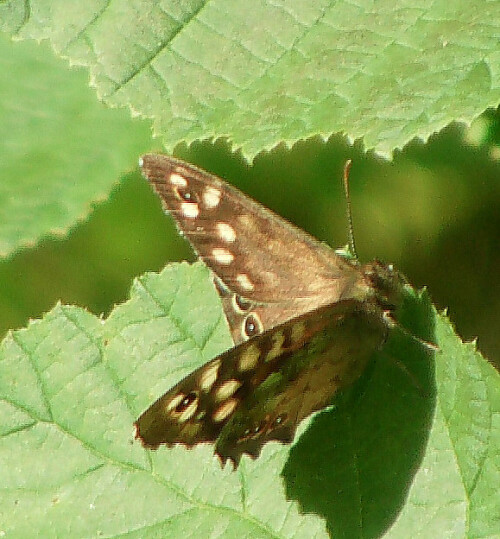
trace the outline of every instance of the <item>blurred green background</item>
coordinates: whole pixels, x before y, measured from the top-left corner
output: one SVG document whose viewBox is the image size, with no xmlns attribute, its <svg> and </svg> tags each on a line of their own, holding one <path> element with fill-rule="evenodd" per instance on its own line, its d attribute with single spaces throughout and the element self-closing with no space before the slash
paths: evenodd
<svg viewBox="0 0 500 539">
<path fill-rule="evenodd" d="M 318 138 L 300 142 L 290 149 L 281 147 L 259 156 L 250 168 L 238 154 L 232 154 L 223 140 L 178 147 L 175 154 L 223 177 L 270 208 L 334 247 L 343 246 L 347 241 L 345 203 L 341 182 L 343 164 L 348 157 L 353 160 L 350 182 L 358 254 L 362 262 L 377 258 L 394 263 L 416 287 L 427 286 L 436 306 L 446 308 L 460 335 L 467 341 L 477 336 L 480 350 L 498 366 L 500 362 L 500 290 L 499 277 L 500 204 L 499 111 L 488 111 L 468 130 L 459 125 L 452 125 L 425 144 L 415 141 L 396 154 L 392 163 L 365 152 L 360 144 L 349 145 L 343 137 L 336 136 L 325 142 Z M 38 318 L 58 301 L 84 306 L 96 314 L 108 314 L 115 304 L 125 301 L 133 278 L 147 271 L 159 271 L 169 260 L 194 259 L 187 244 L 177 233 L 170 219 L 163 215 L 159 202 L 136 169 L 123 178 L 108 200 L 95 206 L 87 221 L 76 226 L 66 237 L 45 239 L 38 245 L 0 262 L 0 332 L 25 326 L 30 318 Z"/>
</svg>

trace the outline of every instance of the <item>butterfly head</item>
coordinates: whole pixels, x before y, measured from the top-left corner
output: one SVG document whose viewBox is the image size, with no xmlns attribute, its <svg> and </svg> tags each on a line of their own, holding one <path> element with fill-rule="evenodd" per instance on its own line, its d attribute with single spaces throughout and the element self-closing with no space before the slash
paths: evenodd
<svg viewBox="0 0 500 539">
<path fill-rule="evenodd" d="M 375 292 L 375 297 L 376 301 L 382 309 L 391 311 L 396 309 L 401 304 L 404 289 L 407 284 L 405 277 L 401 273 L 394 269 L 393 264 L 385 264 L 376 260 L 364 266 L 363 272 L 368 280 L 370 285 Z"/>
</svg>

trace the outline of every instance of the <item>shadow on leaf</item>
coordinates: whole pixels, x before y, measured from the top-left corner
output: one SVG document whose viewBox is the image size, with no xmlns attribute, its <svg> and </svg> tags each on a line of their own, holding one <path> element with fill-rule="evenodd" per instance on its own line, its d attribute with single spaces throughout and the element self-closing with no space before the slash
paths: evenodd
<svg viewBox="0 0 500 539">
<path fill-rule="evenodd" d="M 404 504 L 414 476 L 425 452 L 435 404 L 436 391 L 434 379 L 433 352 L 397 328 L 392 331 L 389 340 L 365 374 L 355 385 L 335 398 L 335 407 L 318 414 L 291 450 L 289 458 L 282 472 L 286 486 L 287 498 L 298 501 L 303 512 L 318 514 L 325 518 L 331 536 L 375 538 L 380 536 L 393 524 Z M 434 334 L 434 312 L 425 292 L 419 297 L 407 297 L 397 319 L 413 334 L 432 343 Z"/>
</svg>

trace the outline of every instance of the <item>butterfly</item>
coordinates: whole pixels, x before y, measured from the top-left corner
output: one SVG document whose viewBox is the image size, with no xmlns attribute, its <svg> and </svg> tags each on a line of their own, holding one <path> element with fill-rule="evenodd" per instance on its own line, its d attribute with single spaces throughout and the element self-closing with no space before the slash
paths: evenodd
<svg viewBox="0 0 500 539">
<path fill-rule="evenodd" d="M 406 281 L 392 266 L 376 261 L 362 266 L 356 259 L 343 256 L 285 220 L 218 177 L 180 160 L 165 155 L 147 154 L 139 160 L 142 172 L 160 198 L 165 210 L 173 216 L 181 234 L 188 239 L 198 256 L 210 269 L 232 334 L 234 346 L 194 371 L 169 390 L 145 411 L 135 422 L 136 436 L 146 448 L 155 449 L 161 444 L 193 446 L 200 443 L 212 443 L 223 466 L 228 459 L 237 467 L 243 454 L 256 458 L 267 441 L 292 442 L 299 423 L 313 412 L 325 408 L 338 390 L 351 384 L 361 375 L 374 352 L 382 347 L 394 322 L 390 314 L 400 304 Z"/>
</svg>

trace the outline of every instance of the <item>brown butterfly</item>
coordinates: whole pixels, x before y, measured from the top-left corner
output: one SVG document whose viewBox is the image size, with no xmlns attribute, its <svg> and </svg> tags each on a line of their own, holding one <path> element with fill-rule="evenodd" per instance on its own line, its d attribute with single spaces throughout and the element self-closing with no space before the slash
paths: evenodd
<svg viewBox="0 0 500 539">
<path fill-rule="evenodd" d="M 390 266 L 377 261 L 364 265 L 339 254 L 217 177 L 180 160 L 163 155 L 147 154 L 141 160 L 142 172 L 156 190 L 165 208 L 174 218 L 181 233 L 187 237 L 197 254 L 211 270 L 231 331 L 235 346 L 193 372 L 168 391 L 136 420 L 136 435 L 146 447 L 155 449 L 160 445 L 214 443 L 216 453 L 224 464 L 229 458 L 236 468 L 243 452 L 257 458 L 264 443 L 274 439 L 287 444 L 292 441 L 298 424 L 311 413 L 326 406 L 339 388 L 347 386 L 360 376 L 373 353 L 383 345 L 393 321 L 390 314 L 400 302 L 405 282 L 403 277 Z"/>
</svg>

